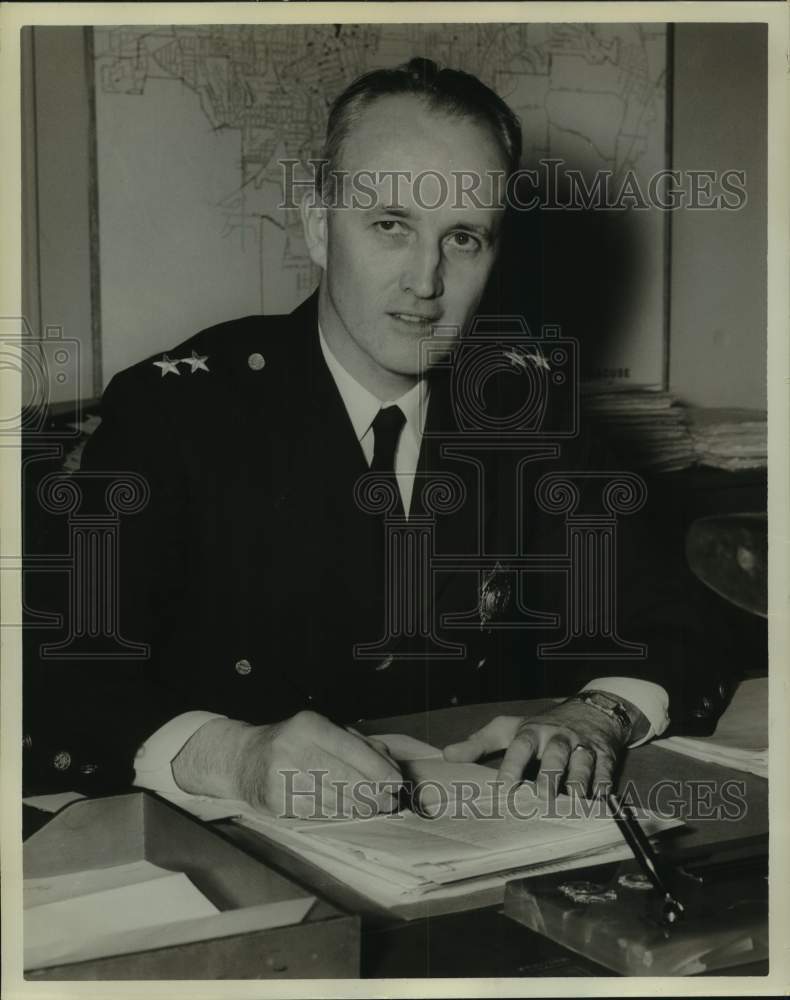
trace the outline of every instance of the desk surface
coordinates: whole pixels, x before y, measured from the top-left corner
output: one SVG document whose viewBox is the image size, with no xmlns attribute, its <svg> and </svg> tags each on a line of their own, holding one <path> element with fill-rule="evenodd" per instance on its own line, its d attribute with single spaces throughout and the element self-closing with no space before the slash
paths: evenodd
<svg viewBox="0 0 790 1000">
<path fill-rule="evenodd" d="M 499 900 L 485 892 L 450 906 L 421 904 L 419 917 L 406 922 L 396 915 L 383 915 L 331 880 L 305 869 L 302 864 L 267 844 L 256 833 L 223 823 L 224 831 L 252 853 L 313 887 L 341 907 L 359 911 L 363 917 L 362 974 L 366 977 L 594 976 L 611 974 L 502 916 Z M 658 802 L 665 812 L 674 798 L 686 812 L 691 807 L 698 814 L 684 827 L 665 835 L 664 842 L 683 853 L 768 834 L 768 782 L 758 776 L 701 762 L 649 744 L 628 753 L 617 784 L 621 791 L 629 784 L 647 807 L 659 795 Z M 500 714 L 526 715 L 548 704 L 544 701 L 522 701 L 444 709 L 424 714 L 389 718 L 357 725 L 366 734 L 400 732 L 439 746 L 458 740 Z M 721 815 L 725 804 L 734 818 Z M 748 975 L 746 966 L 736 972 Z"/>
</svg>

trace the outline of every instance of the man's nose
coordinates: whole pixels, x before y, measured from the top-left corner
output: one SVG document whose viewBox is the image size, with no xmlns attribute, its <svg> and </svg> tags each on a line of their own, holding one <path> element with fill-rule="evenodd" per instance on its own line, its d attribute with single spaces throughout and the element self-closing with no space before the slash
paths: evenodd
<svg viewBox="0 0 790 1000">
<path fill-rule="evenodd" d="M 442 274 L 442 256 L 440 247 L 425 242 L 415 247 L 410 248 L 409 255 L 402 275 L 401 284 L 402 290 L 410 292 L 418 298 L 436 298 L 441 296 L 444 290 Z"/>
</svg>

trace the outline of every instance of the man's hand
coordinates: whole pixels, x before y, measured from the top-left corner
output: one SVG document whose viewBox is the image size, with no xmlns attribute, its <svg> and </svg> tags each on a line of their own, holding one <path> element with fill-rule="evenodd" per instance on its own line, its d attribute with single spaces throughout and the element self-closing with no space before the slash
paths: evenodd
<svg viewBox="0 0 790 1000">
<path fill-rule="evenodd" d="M 533 717 L 499 716 L 463 741 L 445 747 L 444 755 L 447 760 L 470 762 L 486 754 L 507 748 L 497 776 L 508 788 L 522 780 L 527 765 L 536 757 L 541 761 L 537 784 L 538 791 L 545 796 L 556 795 L 563 781 L 568 792 L 586 795 L 592 786 L 593 793 L 611 783 L 614 768 L 625 741 L 619 723 L 593 707 L 571 700 Z"/>
<path fill-rule="evenodd" d="M 264 807 L 279 815 L 321 819 L 358 815 L 367 816 L 394 810 L 402 779 L 400 771 L 381 743 L 335 725 L 318 713 L 303 711 L 287 720 L 269 725 L 253 726 L 235 720 L 217 719 L 209 721 L 195 733 L 172 762 L 173 777 L 180 788 L 188 792 L 243 800 L 255 808 Z"/>
</svg>

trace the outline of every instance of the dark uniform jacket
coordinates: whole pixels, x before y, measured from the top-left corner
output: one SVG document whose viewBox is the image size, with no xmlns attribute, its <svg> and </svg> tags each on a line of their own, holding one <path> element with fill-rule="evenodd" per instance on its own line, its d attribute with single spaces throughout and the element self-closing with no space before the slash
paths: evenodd
<svg viewBox="0 0 790 1000">
<path fill-rule="evenodd" d="M 422 543 L 446 561 L 419 603 L 426 617 L 396 623 L 395 638 L 385 632 L 382 516 L 360 508 L 359 480 L 369 471 L 348 415 L 320 352 L 314 296 L 288 317 L 248 317 L 207 329 L 169 352 L 179 374 L 164 369 L 158 355 L 115 376 L 103 396 L 101 425 L 90 440 L 74 480 L 82 498 L 78 513 L 98 523 L 86 548 L 94 597 L 75 602 L 73 576 L 52 573 L 35 598 L 64 617 L 61 631 L 28 626 L 25 656 L 25 766 L 30 786 L 109 790 L 130 782 L 136 748 L 165 721 L 188 709 L 206 709 L 255 723 L 277 720 L 309 707 L 344 722 L 465 703 L 573 692 L 582 681 L 609 673 L 654 679 L 669 689 L 672 721 L 689 731 L 709 730 L 732 688 L 720 636 L 690 604 L 685 580 L 663 569 L 650 543 L 651 525 L 623 517 L 619 537 L 617 629 L 624 640 L 647 643 L 648 656 L 615 662 L 538 657 L 536 644 L 562 638 L 567 578 L 557 567 L 519 575 L 507 572 L 507 554 L 520 550 L 561 555 L 567 543 L 565 518 L 541 509 L 535 498 L 536 481 L 550 470 L 610 469 L 602 452 L 583 434 L 562 443 L 559 458 L 530 460 L 523 467 L 523 503 L 513 504 L 517 448 L 460 454 L 451 380 L 446 373 L 434 375 L 410 521 L 423 517 Z M 62 513 L 53 512 L 50 545 L 65 542 Z M 98 633 L 110 622 L 109 635 L 91 635 L 84 614 L 99 616 Z M 531 627 L 497 629 L 516 616 Z M 101 528 L 108 503 L 117 516 Z M 363 659 L 353 652 L 361 643 L 369 646 Z M 107 492 L 117 473 L 116 493 Z"/>
</svg>

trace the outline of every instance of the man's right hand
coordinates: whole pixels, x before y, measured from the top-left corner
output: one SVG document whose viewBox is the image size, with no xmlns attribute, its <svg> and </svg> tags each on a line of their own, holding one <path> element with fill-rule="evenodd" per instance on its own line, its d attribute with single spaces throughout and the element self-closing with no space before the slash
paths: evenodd
<svg viewBox="0 0 790 1000">
<path fill-rule="evenodd" d="M 398 790 L 402 782 L 400 770 L 381 745 L 356 733 L 337 726 L 321 715 L 310 711 L 304 711 L 282 722 L 257 726 L 230 719 L 213 719 L 198 729 L 171 763 L 174 780 L 185 792 L 243 800 L 255 808 L 263 807 L 279 815 L 318 819 L 373 815 L 379 812 L 392 812 L 397 806 Z"/>
</svg>

